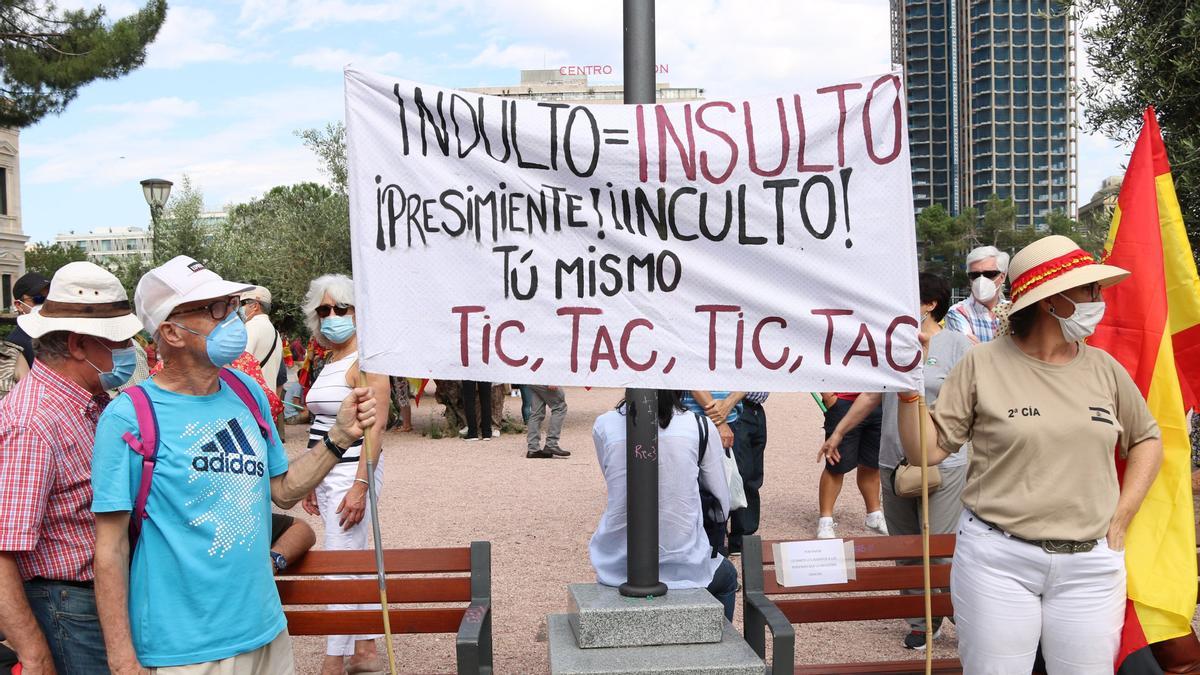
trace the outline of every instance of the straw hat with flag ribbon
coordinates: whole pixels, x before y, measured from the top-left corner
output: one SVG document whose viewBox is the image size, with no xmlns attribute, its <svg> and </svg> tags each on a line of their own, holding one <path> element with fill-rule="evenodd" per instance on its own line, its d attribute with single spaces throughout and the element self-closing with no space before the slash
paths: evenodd
<svg viewBox="0 0 1200 675">
<path fill-rule="evenodd" d="M 1094 283 L 1107 287 L 1117 283 L 1129 276 L 1130 272 L 1119 267 L 1097 263 L 1092 255 L 1081 249 L 1070 238 L 1060 235 L 1051 235 L 1035 241 L 1025 247 L 1013 257 L 1009 268 L 1012 304 L 1008 313 L 1015 313 L 1041 300 L 1076 287 Z"/>
</svg>

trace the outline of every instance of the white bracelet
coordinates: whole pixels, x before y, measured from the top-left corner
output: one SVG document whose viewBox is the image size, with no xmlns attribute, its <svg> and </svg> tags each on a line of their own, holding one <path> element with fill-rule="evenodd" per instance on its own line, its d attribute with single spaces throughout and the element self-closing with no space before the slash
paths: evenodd
<svg viewBox="0 0 1200 675">
<path fill-rule="evenodd" d="M 356 482 L 360 482 L 369 487 L 369 483 L 366 479 L 358 478 L 357 477 L 353 480 Z"/>
</svg>

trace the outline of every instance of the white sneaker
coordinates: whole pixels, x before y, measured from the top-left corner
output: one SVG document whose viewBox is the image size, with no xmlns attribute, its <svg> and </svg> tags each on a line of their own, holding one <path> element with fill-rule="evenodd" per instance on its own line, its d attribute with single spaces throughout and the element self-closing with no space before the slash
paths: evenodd
<svg viewBox="0 0 1200 675">
<path fill-rule="evenodd" d="M 492 434 L 492 438 L 499 438 L 501 435 L 501 431 L 498 429 L 493 429 Z"/>
<path fill-rule="evenodd" d="M 865 522 L 866 527 L 882 535 L 889 535 L 884 515 L 882 511 L 876 511 L 867 514 Z"/>
<path fill-rule="evenodd" d="M 817 539 L 831 539 L 836 538 L 834 526 L 834 522 L 832 517 L 820 517 L 818 521 L 817 532 Z"/>
</svg>

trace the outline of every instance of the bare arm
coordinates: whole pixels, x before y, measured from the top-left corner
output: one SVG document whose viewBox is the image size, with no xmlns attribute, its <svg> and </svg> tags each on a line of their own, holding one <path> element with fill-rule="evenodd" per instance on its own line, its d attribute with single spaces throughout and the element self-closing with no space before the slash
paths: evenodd
<svg viewBox="0 0 1200 675">
<path fill-rule="evenodd" d="M 835 463 L 840 461 L 840 455 L 839 446 L 846 433 L 860 424 L 882 401 L 882 394 L 875 392 L 864 392 L 858 396 L 830 436 L 822 445 L 818 453 L 818 459 L 823 459 Z"/>
<path fill-rule="evenodd" d="M 704 406 L 704 410 L 711 420 L 716 424 L 726 421 L 727 417 L 744 397 L 746 392 L 737 391 L 733 391 L 724 399 L 720 401 L 713 400 L 708 404 Z"/>
<path fill-rule="evenodd" d="M 355 480 L 347 491 L 335 513 L 340 514 L 339 523 L 345 530 L 351 528 L 362 520 L 368 507 L 367 500 L 368 455 L 365 446 L 358 462 Z M 390 401 L 390 384 L 387 375 L 366 373 L 366 383 L 372 391 L 377 401 Z M 377 456 L 381 449 L 382 434 L 387 425 L 388 415 L 384 414 L 377 417 L 374 425 L 367 429 L 366 440 L 373 453 Z M 356 387 L 361 380 L 357 364 L 347 374 L 349 386 Z"/>
<path fill-rule="evenodd" d="M 134 674 L 148 672 L 140 666 L 132 641 L 128 610 L 128 589 L 130 553 L 128 531 L 130 515 L 128 511 L 95 514 L 96 528 L 95 579 L 96 601 L 110 669 L 116 675 Z"/>
<path fill-rule="evenodd" d="M 23 582 L 16 563 L 14 552 L 0 552 L 0 615 L 0 632 L 5 636 L 17 653 L 26 674 L 55 674 L 53 659 L 46 640 L 32 612 L 24 591 Z"/>
<path fill-rule="evenodd" d="M 20 381 L 23 377 L 29 373 L 30 369 L 28 363 L 22 358 L 18 358 L 16 361 L 14 371 L 14 381 Z"/>
<path fill-rule="evenodd" d="M 271 479 L 270 484 L 272 501 L 281 508 L 287 509 L 309 494 L 312 490 L 338 462 L 338 458 L 322 444 L 318 444 L 290 464 L 288 471 Z M 341 448 L 347 447 L 363 436 L 363 431 L 376 423 L 376 400 L 371 388 L 355 388 L 342 402 L 335 423 L 329 432 L 329 440 Z"/>
<path fill-rule="evenodd" d="M 1161 439 L 1153 438 L 1142 441 L 1129 449 L 1119 500 L 1107 534 L 1108 546 L 1114 550 L 1123 550 L 1125 533 L 1129 524 L 1138 511 L 1145 496 L 1156 477 L 1162 462 L 1163 448 Z"/>
<path fill-rule="evenodd" d="M 925 427 L 925 446 L 929 466 L 935 466 L 945 460 L 950 455 L 938 445 L 938 431 L 926 409 L 922 415 L 917 401 L 905 402 L 904 398 L 912 395 L 912 391 L 900 394 L 897 415 L 898 427 L 902 447 L 908 463 L 915 466 L 921 466 L 920 427 L 922 423 Z"/>
</svg>

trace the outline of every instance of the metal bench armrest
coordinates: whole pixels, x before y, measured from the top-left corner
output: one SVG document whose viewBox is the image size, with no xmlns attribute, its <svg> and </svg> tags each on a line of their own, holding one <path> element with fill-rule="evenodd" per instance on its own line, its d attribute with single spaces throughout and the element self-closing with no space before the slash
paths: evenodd
<svg viewBox="0 0 1200 675">
<path fill-rule="evenodd" d="M 492 670 L 491 604 L 487 601 L 476 600 L 466 609 L 457 634 L 456 646 L 458 667 L 457 672 L 461 675 L 491 674 Z"/>
<path fill-rule="evenodd" d="M 793 672 L 795 641 L 795 629 L 781 610 L 760 591 L 749 591 L 744 594 L 744 632 L 746 640 L 761 658 L 765 658 L 764 628 L 771 630 L 773 651 L 771 666 L 769 672 L 773 675 L 780 675 Z"/>
</svg>

